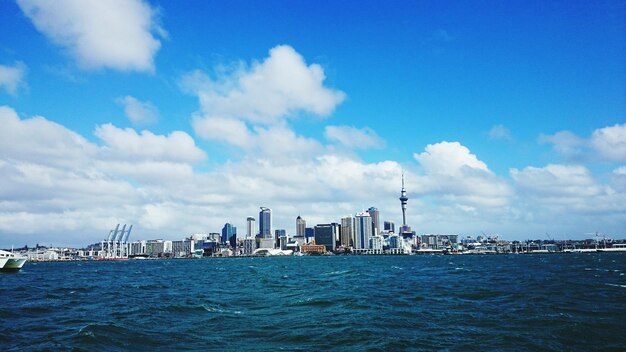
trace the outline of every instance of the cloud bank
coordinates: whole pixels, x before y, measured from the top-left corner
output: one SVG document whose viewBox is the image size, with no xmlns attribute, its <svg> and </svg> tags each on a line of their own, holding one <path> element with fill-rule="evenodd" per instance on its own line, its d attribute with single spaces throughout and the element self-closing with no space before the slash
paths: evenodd
<svg viewBox="0 0 626 352">
<path fill-rule="evenodd" d="M 165 32 L 158 23 L 158 12 L 148 4 L 140 0 L 111 0 L 107 1 L 87 0 L 61 0 L 52 2 L 43 0 L 18 0 L 18 4 L 23 12 L 32 22 L 38 31 L 45 35 L 48 39 L 65 50 L 82 68 L 90 70 L 106 68 L 124 71 L 154 72 L 154 57 L 161 45 L 159 38 L 165 36 Z"/>
</svg>

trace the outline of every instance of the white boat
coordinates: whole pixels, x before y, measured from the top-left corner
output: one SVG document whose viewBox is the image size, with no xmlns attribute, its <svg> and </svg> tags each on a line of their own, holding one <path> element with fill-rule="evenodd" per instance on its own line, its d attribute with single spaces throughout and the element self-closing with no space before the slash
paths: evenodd
<svg viewBox="0 0 626 352">
<path fill-rule="evenodd" d="M 609 248 L 598 248 L 598 251 L 601 252 L 626 252 L 626 244 L 613 244 L 613 246 Z"/>
<path fill-rule="evenodd" d="M 2 263 L 2 259 L 6 259 L 0 270 L 5 271 L 17 271 L 21 269 L 25 263 L 27 259 L 27 257 L 20 254 L 6 251 L 0 249 L 0 263 Z"/>
</svg>

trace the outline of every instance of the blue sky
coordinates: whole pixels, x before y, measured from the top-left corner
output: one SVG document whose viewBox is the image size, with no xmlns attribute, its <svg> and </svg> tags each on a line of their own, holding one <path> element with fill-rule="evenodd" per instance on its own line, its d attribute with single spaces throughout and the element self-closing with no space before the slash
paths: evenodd
<svg viewBox="0 0 626 352">
<path fill-rule="evenodd" d="M 263 205 L 274 209 L 275 225 L 292 232 L 299 212 L 312 223 L 333 221 L 374 205 L 385 219 L 400 222 L 398 194 L 399 170 L 406 169 L 409 192 L 409 221 L 418 233 L 498 233 L 507 238 L 539 237 L 546 231 L 578 239 L 595 230 L 617 238 L 626 238 L 626 5 L 620 1 L 507 2 L 377 1 L 205 1 L 196 3 L 116 1 L 96 5 L 83 1 L 45 2 L 26 0 L 0 2 L 0 105 L 5 107 L 5 139 L 0 148 L 5 191 L 0 196 L 0 246 L 41 241 L 76 244 L 97 240 L 118 222 L 134 223 L 139 236 L 177 238 L 192 232 L 217 232 L 226 220 L 240 226 Z M 153 171 L 139 175 L 130 165 Z M 85 192 L 104 183 L 101 193 Z M 39 136 L 34 146 L 20 144 Z M 41 228 L 46 220 L 54 227 Z"/>
</svg>

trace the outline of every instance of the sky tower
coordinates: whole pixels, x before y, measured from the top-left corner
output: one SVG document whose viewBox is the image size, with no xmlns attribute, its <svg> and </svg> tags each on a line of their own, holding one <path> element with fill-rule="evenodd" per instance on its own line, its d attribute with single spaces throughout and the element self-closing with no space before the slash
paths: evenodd
<svg viewBox="0 0 626 352">
<path fill-rule="evenodd" d="M 401 202 L 402 209 L 403 223 L 403 227 L 407 227 L 406 216 L 406 209 L 408 198 L 406 195 L 406 193 L 404 185 L 404 180 L 403 171 L 402 174 L 402 182 L 401 197 L 400 195 L 399 199 Z"/>
</svg>

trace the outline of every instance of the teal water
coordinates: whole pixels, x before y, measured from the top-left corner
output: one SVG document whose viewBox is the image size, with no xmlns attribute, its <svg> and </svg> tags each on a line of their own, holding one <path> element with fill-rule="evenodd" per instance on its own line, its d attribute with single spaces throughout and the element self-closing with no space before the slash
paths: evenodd
<svg viewBox="0 0 626 352">
<path fill-rule="evenodd" d="M 154 261 L 29 263 L 18 273 L 0 275 L 0 346 L 3 351 L 44 350 L 108 351 L 127 350 L 457 350 L 626 350 L 626 253 L 471 256 L 361 256 L 211 259 Z"/>
</svg>

